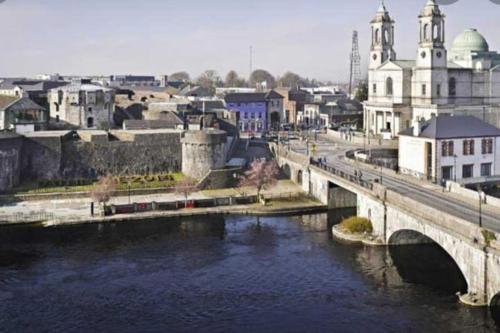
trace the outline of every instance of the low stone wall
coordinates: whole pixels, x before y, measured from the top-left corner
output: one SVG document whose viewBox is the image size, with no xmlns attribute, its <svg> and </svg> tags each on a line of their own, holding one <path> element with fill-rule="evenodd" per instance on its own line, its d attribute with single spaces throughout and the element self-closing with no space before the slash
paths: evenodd
<svg viewBox="0 0 500 333">
<path fill-rule="evenodd" d="M 455 193 L 471 200 L 479 201 L 479 195 L 477 191 L 474 191 L 466 188 L 457 183 L 449 181 L 448 180 L 446 187 L 450 192 Z M 485 204 L 495 207 L 500 208 L 500 199 L 492 196 L 487 196 L 487 194 L 484 198 Z"/>
<path fill-rule="evenodd" d="M 327 131 L 327 135 L 335 139 L 341 140 L 355 144 L 359 145 L 376 146 L 381 146 L 393 148 L 398 148 L 398 140 L 392 139 L 394 140 L 384 140 L 376 138 L 366 138 L 359 134 L 351 131 L 351 135 L 341 132 L 329 129 Z"/>
<path fill-rule="evenodd" d="M 204 190 L 207 189 L 216 189 L 229 188 L 237 186 L 237 178 L 234 176 L 241 174 L 242 170 L 241 168 L 232 168 L 230 169 L 212 170 L 197 184 L 197 188 Z"/>
</svg>

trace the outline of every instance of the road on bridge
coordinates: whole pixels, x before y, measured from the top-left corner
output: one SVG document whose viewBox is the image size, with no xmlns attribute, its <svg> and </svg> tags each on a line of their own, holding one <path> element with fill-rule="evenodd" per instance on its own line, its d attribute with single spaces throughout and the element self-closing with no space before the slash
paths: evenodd
<svg viewBox="0 0 500 333">
<path fill-rule="evenodd" d="M 442 187 L 428 182 L 420 181 L 409 176 L 396 175 L 392 172 L 388 172 L 383 169 L 361 163 L 354 163 L 346 159 L 345 155 L 347 151 L 354 149 L 359 149 L 359 146 L 355 146 L 339 142 L 327 140 L 324 136 L 320 136 L 314 144 L 314 158 L 326 158 L 327 165 L 354 176 L 355 172 L 362 171 L 363 179 L 367 181 L 380 182 L 389 189 L 393 191 L 429 206 L 460 218 L 475 224 L 479 224 L 480 217 L 479 210 L 479 199 L 475 202 L 444 191 Z M 482 215 L 482 226 L 500 233 L 500 210 L 483 204 Z M 307 154 L 307 150 L 306 143 L 302 141 L 295 141 L 290 144 L 290 149 L 301 154 Z"/>
</svg>

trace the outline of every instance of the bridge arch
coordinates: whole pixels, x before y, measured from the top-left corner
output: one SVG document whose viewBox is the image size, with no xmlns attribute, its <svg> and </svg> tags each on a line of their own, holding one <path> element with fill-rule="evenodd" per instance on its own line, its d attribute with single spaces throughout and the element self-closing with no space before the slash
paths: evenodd
<svg viewBox="0 0 500 333">
<path fill-rule="evenodd" d="M 459 253 L 458 248 L 463 248 L 463 243 L 460 247 L 457 240 L 446 239 L 449 237 L 443 233 L 440 237 L 436 237 L 435 233 L 428 228 L 423 230 L 419 230 L 408 228 L 393 230 L 388 237 L 388 244 L 393 246 L 400 245 L 436 244 L 442 249 L 453 262 L 458 270 L 461 274 L 467 286 L 467 292 L 470 294 L 476 294 L 480 297 L 484 295 L 483 288 L 475 288 L 478 284 L 475 272 L 471 272 L 471 254 Z M 475 252 L 472 248 L 471 247 L 471 252 Z M 477 255 L 476 252 L 472 256 Z M 415 258 L 417 261 L 419 258 Z"/>
<path fill-rule="evenodd" d="M 285 163 L 284 165 L 283 163 L 282 169 L 284 174 L 287 178 L 292 179 L 292 173 L 291 169 L 289 165 Z"/>
<path fill-rule="evenodd" d="M 298 170 L 297 173 L 297 177 L 296 181 L 299 186 L 303 185 L 303 172 L 302 170 Z"/>
</svg>

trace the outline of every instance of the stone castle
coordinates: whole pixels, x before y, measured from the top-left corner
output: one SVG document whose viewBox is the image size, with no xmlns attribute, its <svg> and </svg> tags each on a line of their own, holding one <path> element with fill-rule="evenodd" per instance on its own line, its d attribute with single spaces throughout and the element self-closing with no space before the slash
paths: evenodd
<svg viewBox="0 0 500 333">
<path fill-rule="evenodd" d="M 6 132 L 0 134 L 0 192 L 18 186 L 21 182 L 45 180 L 70 179 L 94 179 L 104 174 L 121 175 L 139 175 L 182 171 L 192 178 L 201 179 L 212 170 L 224 168 L 229 146 L 225 131 L 210 129 L 199 131 L 188 131 L 169 129 L 162 130 L 100 131 L 53 131 L 29 133 L 23 136 Z"/>
</svg>

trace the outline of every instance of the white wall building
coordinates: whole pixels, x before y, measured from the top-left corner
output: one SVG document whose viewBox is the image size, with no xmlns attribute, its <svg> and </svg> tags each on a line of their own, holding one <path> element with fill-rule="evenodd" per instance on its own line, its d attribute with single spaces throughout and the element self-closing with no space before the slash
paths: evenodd
<svg viewBox="0 0 500 333">
<path fill-rule="evenodd" d="M 369 69 L 369 98 L 364 107 L 364 121 L 366 134 L 377 135 L 384 131 L 389 131 L 393 136 L 397 136 L 399 132 L 410 127 L 414 121 L 442 115 L 473 115 L 500 127 L 499 111 L 500 107 L 500 54 L 489 50 L 489 45 L 483 36 L 474 29 L 468 29 L 455 38 L 449 53 L 445 46 L 445 28 L 444 15 L 434 0 L 429 0 L 419 16 L 419 29 L 417 58 L 413 60 L 404 60 L 398 59 L 394 50 L 394 37 L 395 33 L 394 22 L 383 4 L 381 5 L 375 17 L 371 22 L 371 47 Z"/>
<path fill-rule="evenodd" d="M 85 79 L 80 82 L 76 82 L 66 86 L 50 90 L 48 99 L 50 107 L 50 119 L 56 123 L 64 124 L 73 127 L 88 129 L 101 128 L 109 128 L 112 123 L 112 117 L 114 110 L 114 99 L 115 95 L 113 90 L 87 82 Z"/>
<path fill-rule="evenodd" d="M 421 179 L 427 179 L 439 182 L 443 180 L 452 180 L 467 183 L 477 183 L 494 176 L 500 176 L 500 129 L 472 116 L 442 116 L 433 118 L 426 122 L 415 122 L 413 127 L 401 132 L 399 138 L 399 166 L 401 173 L 412 175 Z"/>
</svg>

